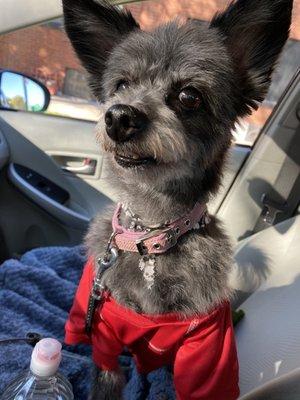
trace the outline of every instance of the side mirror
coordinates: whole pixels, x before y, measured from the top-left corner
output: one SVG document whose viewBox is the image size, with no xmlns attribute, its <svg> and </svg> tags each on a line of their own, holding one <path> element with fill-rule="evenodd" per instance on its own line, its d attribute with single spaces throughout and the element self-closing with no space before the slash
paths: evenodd
<svg viewBox="0 0 300 400">
<path fill-rule="evenodd" d="M 50 101 L 50 94 L 47 88 L 41 83 L 35 79 L 16 72 L 3 70 L 5 71 L 0 71 L 0 108 L 36 112 L 41 112 L 46 110 Z"/>
</svg>

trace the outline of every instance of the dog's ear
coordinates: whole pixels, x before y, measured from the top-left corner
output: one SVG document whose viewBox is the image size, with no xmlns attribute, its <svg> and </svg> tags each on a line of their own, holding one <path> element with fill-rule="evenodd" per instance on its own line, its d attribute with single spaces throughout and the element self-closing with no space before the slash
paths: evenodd
<svg viewBox="0 0 300 400">
<path fill-rule="evenodd" d="M 279 55 L 289 35 L 289 30 L 291 22 L 292 6 L 293 0 L 238 0 L 231 3 L 227 9 L 222 13 L 216 15 L 213 19 L 210 26 L 212 28 L 217 28 L 221 33 L 230 54 L 234 62 L 235 68 L 237 74 L 237 81 L 242 91 L 243 101 L 245 107 L 242 113 L 249 112 L 251 108 L 257 109 L 257 103 L 263 100 L 269 87 L 273 70 Z"/>
<path fill-rule="evenodd" d="M 135 29 L 139 28 L 139 26 L 132 16 L 130 12 L 111 5 L 104 0 L 63 0 L 63 5 L 65 25 L 65 29 L 78 56 L 84 66 L 91 76 L 91 86 L 97 98 L 101 98 L 102 84 L 101 86 L 103 72 L 108 55 L 119 41 L 129 33 Z"/>
</svg>

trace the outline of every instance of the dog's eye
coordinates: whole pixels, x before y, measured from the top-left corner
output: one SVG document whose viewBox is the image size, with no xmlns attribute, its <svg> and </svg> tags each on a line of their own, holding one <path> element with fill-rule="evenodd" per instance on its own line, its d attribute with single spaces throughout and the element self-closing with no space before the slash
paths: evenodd
<svg viewBox="0 0 300 400">
<path fill-rule="evenodd" d="M 116 89 L 118 91 L 127 89 L 129 86 L 129 82 L 128 82 L 124 80 L 123 80 L 119 82 L 118 83 Z"/>
<path fill-rule="evenodd" d="M 185 88 L 180 92 L 178 96 L 179 100 L 184 107 L 191 110 L 195 110 L 199 107 L 201 100 L 200 94 L 199 93 L 196 89 L 192 88 Z"/>
</svg>

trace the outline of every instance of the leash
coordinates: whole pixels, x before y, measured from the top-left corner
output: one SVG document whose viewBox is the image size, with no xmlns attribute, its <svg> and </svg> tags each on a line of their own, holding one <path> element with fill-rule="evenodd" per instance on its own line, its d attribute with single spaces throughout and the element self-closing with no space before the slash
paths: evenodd
<svg viewBox="0 0 300 400">
<path fill-rule="evenodd" d="M 24 338 L 14 338 L 0 339 L 0 345 L 6 345 L 15 343 L 20 342 L 24 342 L 33 346 L 35 346 L 42 338 L 42 337 L 39 333 L 33 332 L 28 332 Z"/>
<path fill-rule="evenodd" d="M 139 231 L 123 227 L 119 221 L 121 212 L 123 207 L 121 203 L 118 204 L 112 219 L 112 226 L 113 232 L 108 242 L 104 257 L 98 258 L 97 263 L 98 267 L 89 298 L 85 322 L 85 331 L 89 337 L 91 333 L 95 311 L 98 307 L 102 307 L 107 289 L 103 281 L 103 276 L 106 271 L 116 263 L 120 251 L 133 252 L 138 252 L 141 256 L 161 254 L 165 252 L 176 245 L 179 238 L 192 229 L 199 229 L 205 227 L 210 221 L 207 211 L 207 206 L 197 202 L 191 211 L 182 217 L 154 228 L 149 227 Z"/>
<path fill-rule="evenodd" d="M 107 269 L 114 265 L 118 257 L 118 251 L 115 247 L 111 247 L 109 243 L 109 248 L 108 248 L 104 257 L 97 260 L 98 266 L 98 270 L 96 275 L 94 279 L 93 286 L 89 297 L 88 306 L 85 323 L 85 330 L 88 335 L 90 335 L 92 329 L 93 319 L 96 308 L 100 307 L 104 300 L 104 293 L 106 289 L 105 285 L 102 282 L 103 275 Z"/>
<path fill-rule="evenodd" d="M 0 346 L 5 345 L 9 345 L 17 343 L 23 343 L 31 345 L 33 347 L 44 337 L 40 334 L 35 332 L 27 332 L 26 337 L 20 338 L 15 337 L 2 339 L 0 337 Z M 86 363 L 86 364 L 90 364 L 91 362 L 90 357 L 79 354 L 72 353 L 63 349 L 62 348 L 62 352 L 63 356 L 70 359 L 79 360 Z M 61 343 L 64 340 L 60 339 Z"/>
</svg>

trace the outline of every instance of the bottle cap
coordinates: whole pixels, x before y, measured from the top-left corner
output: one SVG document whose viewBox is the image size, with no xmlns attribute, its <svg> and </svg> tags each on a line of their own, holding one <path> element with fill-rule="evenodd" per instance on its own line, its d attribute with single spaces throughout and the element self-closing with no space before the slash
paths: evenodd
<svg viewBox="0 0 300 400">
<path fill-rule="evenodd" d="M 48 377 L 54 375 L 58 369 L 60 364 L 61 358 L 61 352 L 62 346 L 60 342 L 55 339 L 49 338 L 44 338 L 36 344 L 32 353 L 31 360 L 30 369 L 33 374 L 42 377 Z"/>
</svg>

